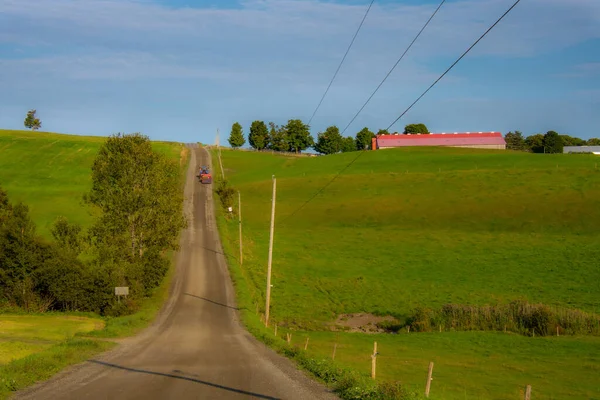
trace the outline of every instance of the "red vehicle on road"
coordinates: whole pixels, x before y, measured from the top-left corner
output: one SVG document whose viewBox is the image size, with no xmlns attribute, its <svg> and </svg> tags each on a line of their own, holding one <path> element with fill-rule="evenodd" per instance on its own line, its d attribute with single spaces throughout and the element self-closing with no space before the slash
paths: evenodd
<svg viewBox="0 0 600 400">
<path fill-rule="evenodd" d="M 202 166 L 199 171 L 198 177 L 201 184 L 211 184 L 212 182 L 212 176 L 210 172 L 208 167 L 204 166 Z"/>
</svg>

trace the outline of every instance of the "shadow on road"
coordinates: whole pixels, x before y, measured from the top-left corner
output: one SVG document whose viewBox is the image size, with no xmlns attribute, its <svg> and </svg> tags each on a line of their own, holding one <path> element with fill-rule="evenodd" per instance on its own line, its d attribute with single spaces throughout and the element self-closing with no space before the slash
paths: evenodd
<svg viewBox="0 0 600 400">
<path fill-rule="evenodd" d="M 102 365 L 109 367 L 128 371 L 148 374 L 162 376 L 189 381 L 224 390 L 240 394 L 252 396 L 257 398 L 273 400 L 281 400 L 278 398 L 269 396 L 233 388 L 193 378 L 182 376 L 158 372 L 149 371 L 140 369 L 131 368 L 109 363 L 104 362 L 96 360 L 88 360 L 89 362 Z"/>
<path fill-rule="evenodd" d="M 188 293 L 184 293 L 184 295 L 192 297 L 209 302 L 210 303 L 224 307 L 236 310 L 240 310 L 239 308 L 230 306 L 228 305 L 217 302 L 214 301 L 206 298 L 194 295 Z"/>
</svg>

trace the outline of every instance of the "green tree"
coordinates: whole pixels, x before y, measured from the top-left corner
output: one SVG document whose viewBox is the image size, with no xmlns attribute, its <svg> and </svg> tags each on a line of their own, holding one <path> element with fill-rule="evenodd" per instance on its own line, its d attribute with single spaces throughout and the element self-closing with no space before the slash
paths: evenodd
<svg viewBox="0 0 600 400">
<path fill-rule="evenodd" d="M 379 129 L 379 132 L 378 130 L 377 135 L 389 135 L 389 131 L 386 129 Z"/>
<path fill-rule="evenodd" d="M 228 141 L 232 148 L 238 148 L 244 145 L 246 141 L 243 135 L 243 133 L 242 126 L 237 122 L 235 122 L 232 126 L 231 132 Z"/>
<path fill-rule="evenodd" d="M 525 139 L 525 143 L 528 150 L 535 153 L 543 153 L 544 151 L 544 135 L 540 134 L 536 134 L 529 136 Z"/>
<path fill-rule="evenodd" d="M 330 126 L 323 132 L 318 134 L 317 142 L 314 146 L 314 149 L 318 152 L 322 154 L 334 154 L 340 152 L 342 148 L 343 139 L 339 132 L 339 128 L 336 126 Z"/>
<path fill-rule="evenodd" d="M 41 128 L 41 123 L 40 119 L 36 117 L 36 112 L 37 112 L 34 108 L 33 110 L 29 110 L 26 117 L 24 121 L 24 126 L 30 129 L 35 130 Z"/>
<path fill-rule="evenodd" d="M 269 132 L 265 123 L 259 120 L 252 122 L 249 133 L 248 138 L 249 143 L 251 147 L 257 150 L 261 150 L 267 148 L 269 144 Z"/>
<path fill-rule="evenodd" d="M 600 146 L 600 138 L 590 138 L 592 139 L 588 139 L 586 143 L 589 146 Z"/>
<path fill-rule="evenodd" d="M 272 122 L 269 122 L 269 141 L 268 148 L 275 151 L 279 151 L 286 152 L 290 151 L 290 146 L 289 144 L 286 130 L 282 127 L 278 126 Z"/>
<path fill-rule="evenodd" d="M 310 133 L 309 126 L 305 124 L 299 119 L 292 119 L 285 125 L 284 129 L 286 133 L 290 150 L 291 151 L 296 153 L 300 153 L 304 150 L 314 146 L 314 140 Z"/>
<path fill-rule="evenodd" d="M 357 150 L 367 150 L 371 148 L 372 144 L 372 140 L 375 136 L 373 132 L 372 132 L 366 127 L 359 131 L 356 135 L 355 144 Z"/>
<path fill-rule="evenodd" d="M 564 147 L 565 146 L 582 146 L 586 145 L 586 141 L 582 139 L 568 135 L 559 135 L 562 141 Z"/>
<path fill-rule="evenodd" d="M 428 129 L 425 124 L 421 123 L 417 123 L 419 124 L 410 124 L 406 125 L 403 133 L 406 134 L 428 134 L 430 133 Z"/>
<path fill-rule="evenodd" d="M 544 136 L 543 140 L 544 152 L 553 154 L 558 153 L 563 153 L 563 144 L 561 136 L 557 132 L 553 131 L 548 131 Z"/>
<path fill-rule="evenodd" d="M 354 137 L 348 136 L 349 137 L 344 137 L 342 140 L 341 146 L 341 150 L 343 153 L 357 151 L 356 142 Z"/>
<path fill-rule="evenodd" d="M 80 225 L 69 223 L 65 217 L 59 216 L 52 225 L 51 232 L 52 236 L 62 249 L 73 252 L 76 256 L 80 253 L 82 248 L 82 239 L 81 235 L 82 229 Z"/>
<path fill-rule="evenodd" d="M 520 131 L 511 132 L 506 133 L 505 138 L 507 149 L 512 150 L 520 150 L 518 151 L 525 150 L 527 147 L 525 141 L 525 139 Z"/>
<path fill-rule="evenodd" d="M 120 279 L 131 286 L 139 285 L 144 279 L 145 275 L 153 276 L 167 272 L 164 264 L 148 263 L 148 259 L 154 260 L 167 250 L 178 249 L 177 241 L 180 230 L 185 224 L 181 206 L 183 198 L 180 188 L 179 164 L 154 151 L 148 137 L 137 133 L 129 135 L 113 135 L 101 147 L 92 167 L 92 188 L 86 196 L 86 201 L 100 210 L 101 214 L 94 224 L 90 233 L 98 250 L 100 264 L 114 265 Z"/>
</svg>

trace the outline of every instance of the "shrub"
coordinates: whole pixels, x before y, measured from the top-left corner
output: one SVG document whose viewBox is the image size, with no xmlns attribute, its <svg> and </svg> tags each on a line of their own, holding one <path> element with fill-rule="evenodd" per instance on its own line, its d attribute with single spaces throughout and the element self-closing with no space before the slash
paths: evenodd
<svg viewBox="0 0 600 400">
<path fill-rule="evenodd" d="M 219 182 L 218 188 L 217 186 L 216 193 L 218 194 L 222 207 L 227 211 L 229 207 L 233 207 L 234 201 L 235 192 L 234 188 L 230 186 L 227 180 L 224 179 Z M 229 213 L 224 214 L 227 216 Z"/>
</svg>

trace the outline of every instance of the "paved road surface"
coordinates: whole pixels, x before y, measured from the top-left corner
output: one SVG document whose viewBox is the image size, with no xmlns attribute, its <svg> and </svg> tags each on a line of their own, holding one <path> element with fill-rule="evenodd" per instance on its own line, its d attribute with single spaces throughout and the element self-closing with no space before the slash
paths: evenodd
<svg viewBox="0 0 600 400">
<path fill-rule="evenodd" d="M 125 341 L 114 350 L 70 369 L 45 382 L 18 394 L 15 398 L 28 399 L 241 399 L 246 398 L 269 399 L 332 399 L 336 398 L 324 387 L 307 378 L 305 374 L 295 369 L 289 360 L 279 356 L 250 336 L 239 324 L 234 303 L 234 294 L 221 249 L 213 215 L 211 186 L 200 184 L 193 178 L 198 166 L 211 163 L 206 150 L 196 148 L 191 151 L 191 161 L 186 183 L 186 213 L 193 217 L 193 223 L 182 233 L 181 250 L 177 262 L 177 271 L 172 295 L 155 324 L 140 335 Z"/>
</svg>

